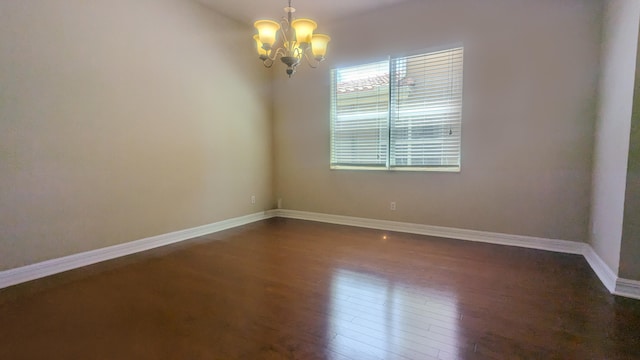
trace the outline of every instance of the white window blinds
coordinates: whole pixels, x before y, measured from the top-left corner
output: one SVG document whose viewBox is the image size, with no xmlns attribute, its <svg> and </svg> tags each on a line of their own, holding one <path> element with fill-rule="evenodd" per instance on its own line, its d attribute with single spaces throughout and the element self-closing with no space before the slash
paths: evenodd
<svg viewBox="0 0 640 360">
<path fill-rule="evenodd" d="M 388 60 L 371 64 L 332 70 L 332 121 L 331 164 L 337 166 L 353 166 L 386 167 L 388 155 L 389 113 L 389 69 Z"/>
<path fill-rule="evenodd" d="M 346 68 L 332 70 L 331 123 L 331 168 L 359 168 L 458 171 L 460 166 L 460 140 L 462 97 L 463 51 L 462 47 L 453 49 L 400 58 L 393 58 L 387 61 Z"/>
</svg>

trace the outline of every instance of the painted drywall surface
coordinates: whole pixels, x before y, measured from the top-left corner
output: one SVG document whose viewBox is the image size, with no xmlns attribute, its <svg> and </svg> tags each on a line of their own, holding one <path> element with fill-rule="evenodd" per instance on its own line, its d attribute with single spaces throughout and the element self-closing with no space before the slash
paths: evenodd
<svg viewBox="0 0 640 360">
<path fill-rule="evenodd" d="M 613 0 L 605 2 L 604 14 L 601 67 L 599 90 L 599 105 L 595 141 L 591 222 L 591 244 L 595 251 L 608 265 L 617 274 L 619 269 L 626 182 L 627 178 L 627 161 L 629 146 L 629 138 L 633 98 L 634 77 L 636 62 L 636 52 L 638 36 L 638 24 L 640 13 L 640 2 L 633 0 Z"/>
<path fill-rule="evenodd" d="M 46 1 L 26 0 L 0 2 L 0 196 L 0 270 L 214 222 L 267 209 L 272 206 L 270 104 L 268 77 L 253 55 L 250 27 L 225 19 L 194 2 L 178 0 L 146 0 Z M 257 203 L 252 205 L 249 198 L 256 194 Z"/>
<path fill-rule="evenodd" d="M 327 61 L 314 70 L 302 67 L 292 80 L 286 79 L 283 67 L 275 68 L 279 75 L 274 77 L 275 105 L 276 197 L 282 197 L 284 208 L 532 236 L 578 241 L 587 241 L 592 154 L 600 44 L 601 2 L 589 0 L 545 1 L 498 1 L 449 0 L 445 1 L 411 2 L 355 17 L 321 28 L 332 36 Z M 329 169 L 329 68 L 378 60 L 394 55 L 457 43 L 465 45 L 461 173 L 349 171 Z M 397 211 L 389 211 L 389 201 L 397 201 Z"/>
<path fill-rule="evenodd" d="M 620 260 L 619 276 L 627 279 L 631 279 L 640 281 L 640 35 L 639 37 L 637 50 L 635 80 L 631 126 L 625 194 L 625 202 L 623 227 Z"/>
</svg>

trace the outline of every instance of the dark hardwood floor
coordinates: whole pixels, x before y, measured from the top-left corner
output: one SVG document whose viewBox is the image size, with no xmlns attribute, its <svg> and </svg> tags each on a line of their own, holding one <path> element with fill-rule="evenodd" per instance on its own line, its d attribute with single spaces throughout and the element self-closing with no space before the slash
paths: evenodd
<svg viewBox="0 0 640 360">
<path fill-rule="evenodd" d="M 640 359 L 640 301 L 610 296 L 581 256 L 286 219 L 272 219 L 0 290 L 0 359 L 490 359 Z"/>
</svg>

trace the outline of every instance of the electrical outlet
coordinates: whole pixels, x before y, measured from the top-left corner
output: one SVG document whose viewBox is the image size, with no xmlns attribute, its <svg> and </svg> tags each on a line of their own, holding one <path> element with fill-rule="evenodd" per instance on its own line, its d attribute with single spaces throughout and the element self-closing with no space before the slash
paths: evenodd
<svg viewBox="0 0 640 360">
<path fill-rule="evenodd" d="M 396 209 L 396 203 L 397 202 L 393 201 L 391 202 L 390 203 L 390 210 L 395 211 Z"/>
<path fill-rule="evenodd" d="M 255 204 L 256 203 L 256 199 L 255 195 L 252 195 L 251 198 L 251 204 Z"/>
</svg>

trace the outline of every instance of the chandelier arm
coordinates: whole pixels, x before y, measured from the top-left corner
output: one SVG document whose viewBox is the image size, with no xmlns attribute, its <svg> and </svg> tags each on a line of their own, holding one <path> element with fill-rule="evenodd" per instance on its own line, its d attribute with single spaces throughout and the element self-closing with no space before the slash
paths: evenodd
<svg viewBox="0 0 640 360">
<path fill-rule="evenodd" d="M 277 50 L 276 52 L 272 51 L 270 51 L 268 57 L 267 55 L 267 59 L 271 61 L 272 63 L 277 57 Z"/>
<path fill-rule="evenodd" d="M 288 37 L 287 36 L 287 32 L 289 31 L 290 27 L 290 23 L 287 19 L 283 17 L 280 22 L 281 23 L 281 27 L 280 31 L 283 37 L 283 45 L 288 43 L 289 41 Z"/>
<path fill-rule="evenodd" d="M 321 62 L 314 59 L 316 58 L 310 58 L 307 51 L 304 52 L 304 57 L 305 57 L 309 66 L 310 67 L 314 69 L 318 67 L 320 63 Z M 311 60 L 312 59 L 314 60 Z"/>
<path fill-rule="evenodd" d="M 274 52 L 273 49 L 268 53 L 263 60 L 263 62 L 266 62 L 268 60 L 272 63 L 277 59 L 278 55 L 283 56 L 284 52 L 283 48 L 282 47 L 278 47 Z M 267 66 L 270 67 L 272 66 Z"/>
<path fill-rule="evenodd" d="M 286 56 L 286 50 L 282 47 L 278 47 L 276 50 L 272 59 L 272 61 L 275 60 L 280 54 L 280 57 L 285 56 Z"/>
<path fill-rule="evenodd" d="M 265 58 L 267 59 L 263 60 L 263 66 L 267 68 L 271 68 L 272 67 L 274 63 L 274 59 L 269 58 Z"/>
</svg>

